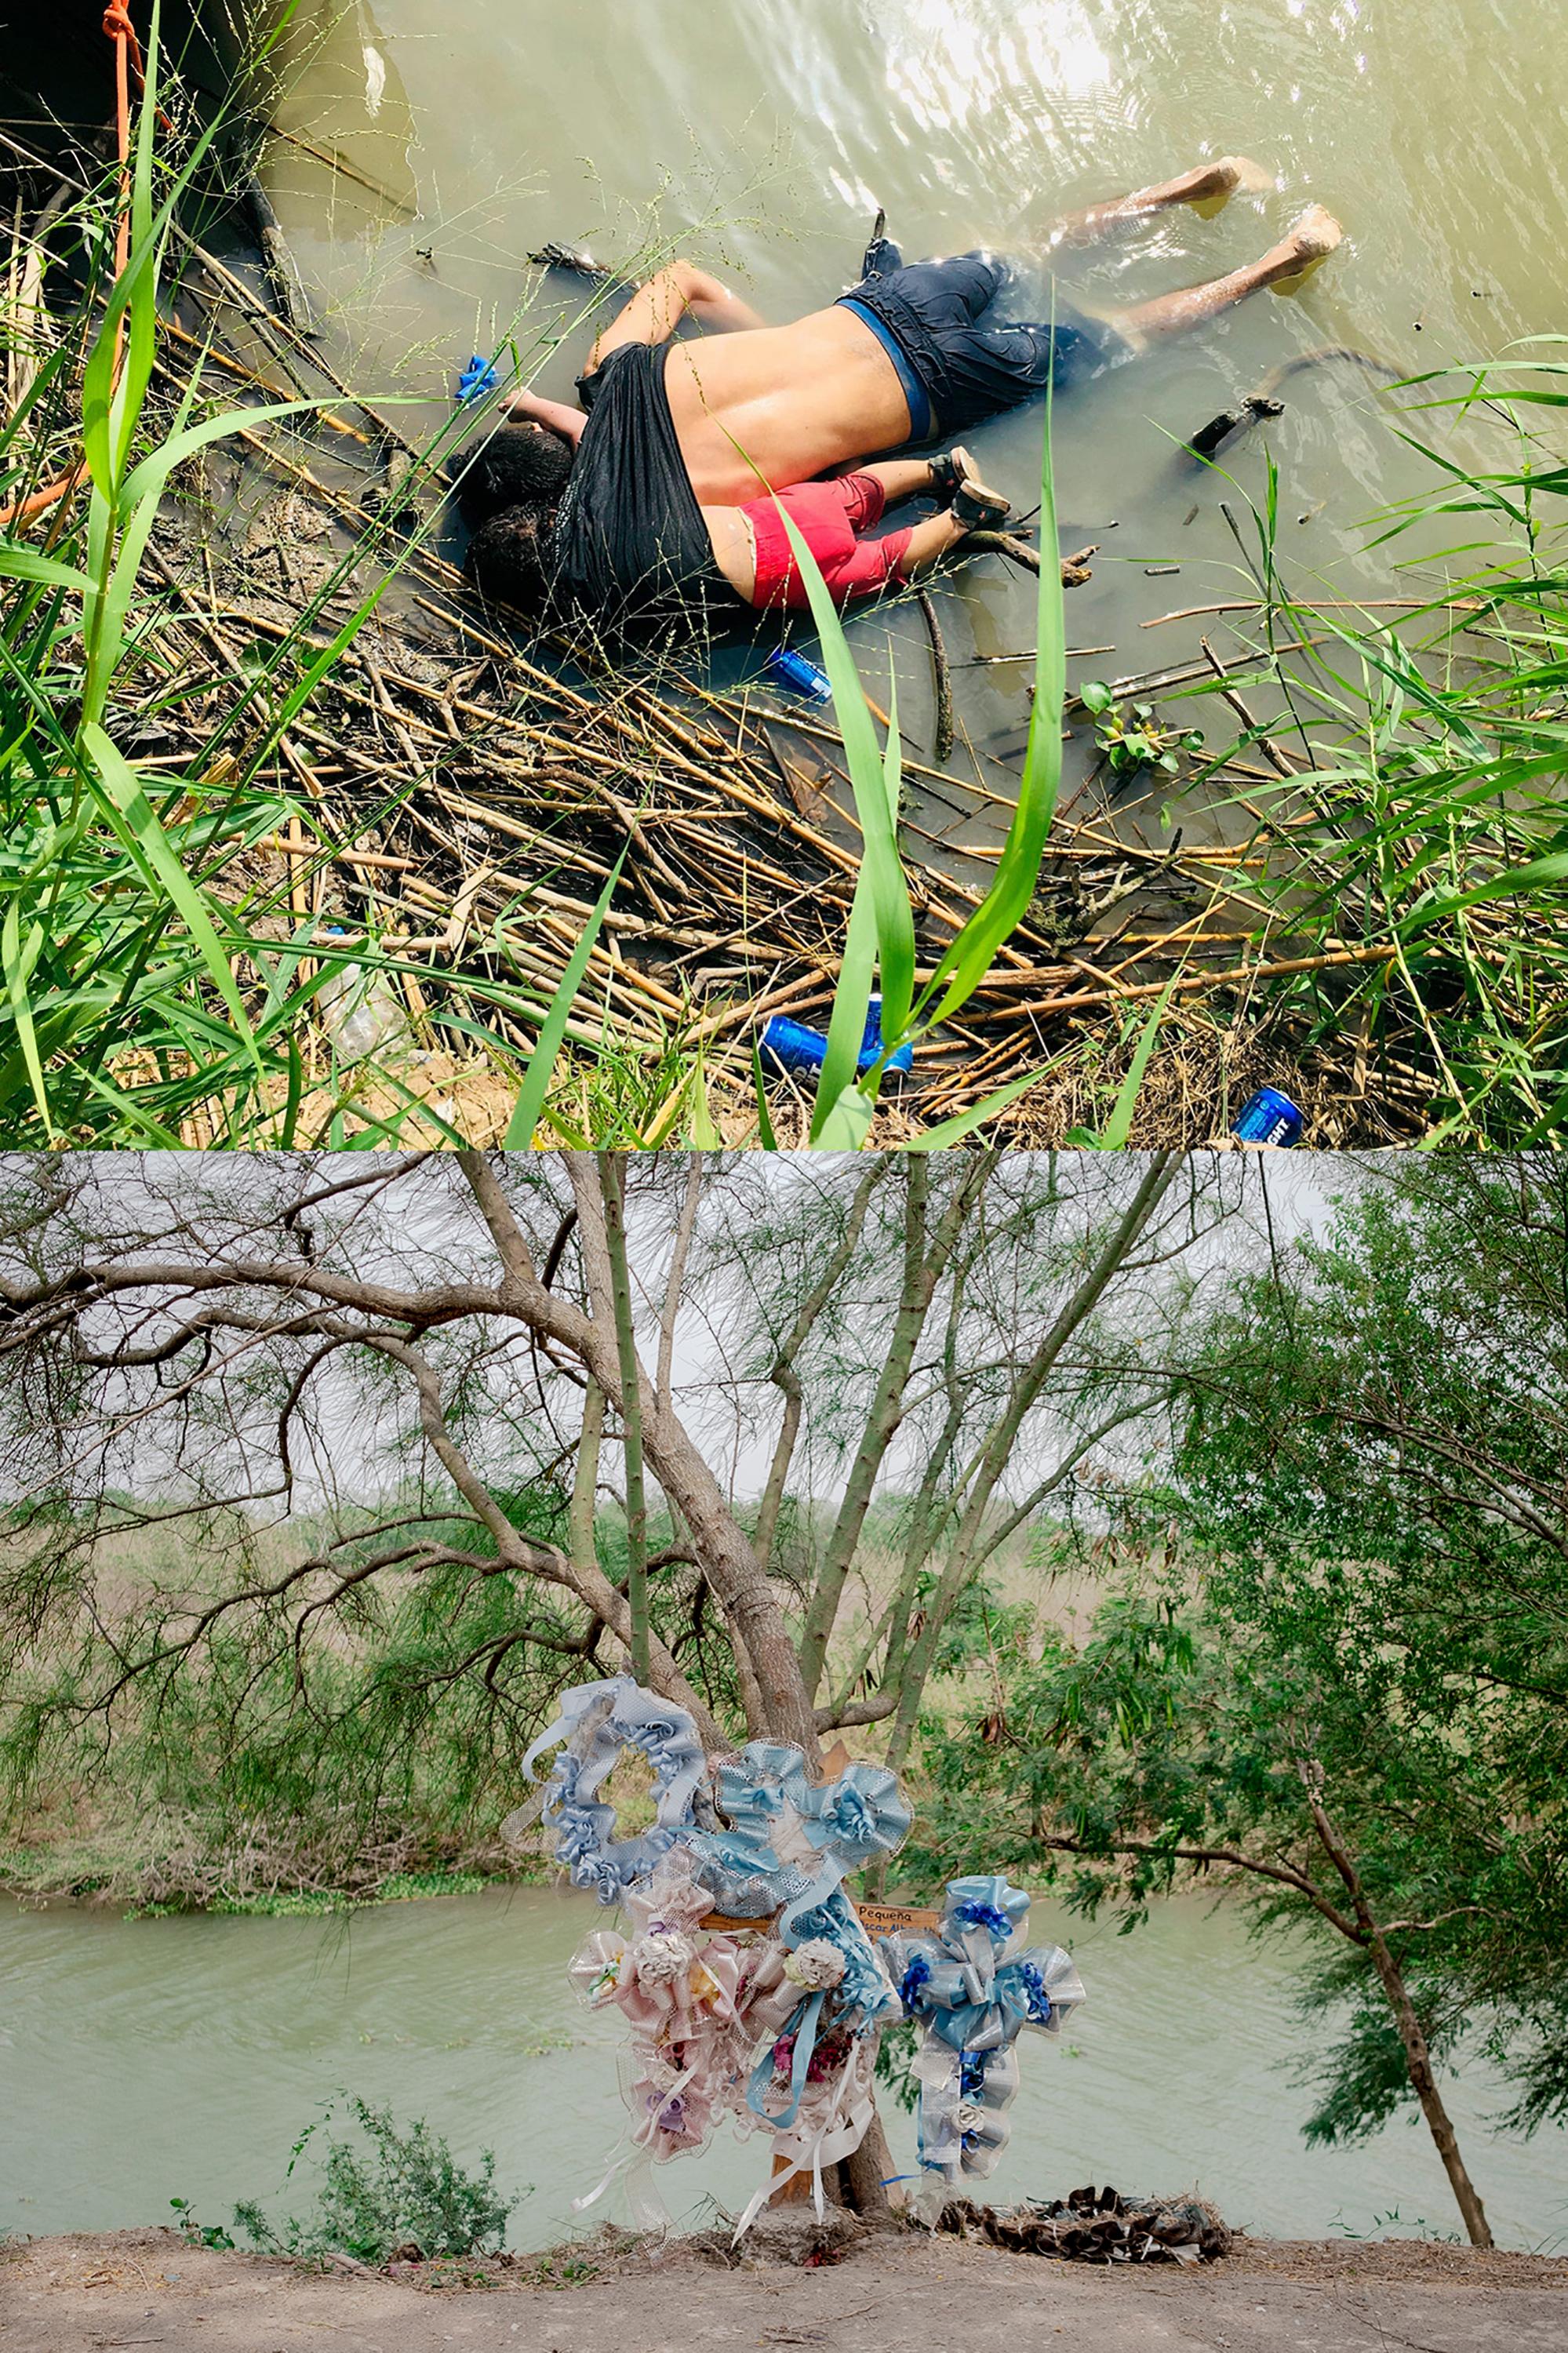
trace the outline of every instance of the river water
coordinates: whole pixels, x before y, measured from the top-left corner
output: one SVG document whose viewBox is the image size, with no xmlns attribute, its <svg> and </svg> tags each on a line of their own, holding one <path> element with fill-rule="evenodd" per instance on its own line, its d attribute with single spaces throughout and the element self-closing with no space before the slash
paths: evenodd
<svg viewBox="0 0 1568 2353">
<path fill-rule="evenodd" d="M 541 388 L 567 396 L 591 331 L 561 307 L 570 289 L 529 270 L 525 256 L 545 239 L 587 240 L 603 259 L 683 248 L 723 270 L 768 317 L 784 318 L 832 298 L 852 280 L 877 205 L 910 254 L 1038 241 L 1058 211 L 1171 174 L 1205 154 L 1249 153 L 1277 177 L 1277 191 L 1204 220 L 1185 210 L 1070 266 L 1094 305 L 1113 304 L 1212 276 L 1256 255 L 1314 198 L 1340 216 L 1348 243 L 1298 298 L 1261 297 L 1209 329 L 1060 402 L 1055 455 L 1065 541 L 1102 543 L 1093 582 L 1069 598 L 1069 643 L 1099 648 L 1076 676 L 1121 675 L 1188 652 L 1196 630 L 1139 628 L 1151 616 L 1234 595 L 1245 577 L 1219 501 L 1260 494 L 1266 436 L 1255 433 L 1225 458 L 1240 488 L 1197 471 L 1173 446 L 1295 353 L 1346 344 L 1407 370 L 1472 359 L 1559 327 L 1568 151 L 1557 51 L 1562 0 L 302 0 L 268 166 L 279 211 L 362 381 L 440 396 L 466 355 L 519 331 Z M 1394 438 L 1363 373 L 1330 361 L 1292 376 L 1268 441 L 1279 464 L 1282 554 L 1298 586 L 1366 596 L 1386 584 L 1391 557 L 1365 554 L 1367 517 L 1433 477 Z M 1031 642 L 1031 589 L 992 559 L 944 594 L 953 660 L 1015 652 Z M 903 647 L 904 711 L 916 740 L 929 728 L 928 686 L 917 621 L 868 616 L 857 624 L 865 676 L 885 675 L 889 635 Z M 960 714 L 977 742 L 1004 748 L 1025 714 L 1022 670 L 1006 666 L 960 675 Z M 1024 508 L 1036 498 L 1041 427 L 1033 411 L 971 436 L 988 473 Z"/>
<path fill-rule="evenodd" d="M 580 2010 L 563 1974 L 574 1945 L 603 1918 L 588 1897 L 533 1888 L 376 1907 L 351 1920 L 195 1916 L 138 1921 L 67 1906 L 30 1912 L 0 1899 L 0 2234 L 127 2226 L 168 2219 L 171 2197 L 195 2200 L 202 2220 L 225 2221 L 236 2199 L 257 2196 L 277 2212 L 291 2144 L 337 2086 L 391 2103 L 400 2118 L 424 2114 L 466 2159 L 493 2146 L 503 2185 L 535 2187 L 513 2224 L 513 2244 L 539 2247 L 575 2226 L 570 2201 L 600 2178 L 620 2129 L 618 2018 Z M 1062 2192 L 1091 2179 L 1163 2193 L 1196 2183 L 1236 2223 L 1274 2234 L 1454 2233 L 1458 2221 L 1425 2130 L 1401 2120 L 1356 2150 L 1308 2151 L 1298 2135 L 1310 2101 L 1292 2073 L 1309 2034 L 1294 2012 L 1288 1951 L 1248 1942 L 1234 1914 L 1181 1899 L 1128 1938 L 1037 1903 L 1033 1932 L 1072 1943 L 1090 1997 L 1057 2045 L 1026 2035 L 1012 2143 L 992 2185 L 998 2197 Z M 1568 2137 L 1557 2130 L 1523 2144 L 1493 2130 L 1499 2087 L 1472 2072 L 1450 2087 L 1457 2129 L 1500 2242 L 1540 2249 L 1568 2246 Z M 736 2208 L 762 2178 L 762 2144 L 726 2142 L 659 2175 L 674 2219 L 695 2221 L 710 2195 Z M 889 2123 L 901 2162 L 913 2162 L 911 2120 L 895 2113 Z"/>
</svg>

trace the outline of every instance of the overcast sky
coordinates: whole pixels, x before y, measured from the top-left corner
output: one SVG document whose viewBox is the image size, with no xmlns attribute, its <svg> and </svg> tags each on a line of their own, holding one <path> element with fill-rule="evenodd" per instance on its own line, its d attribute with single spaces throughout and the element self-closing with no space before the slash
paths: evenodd
<svg viewBox="0 0 1568 2353">
<path fill-rule="evenodd" d="M 737 1383 L 720 1332 L 698 1302 L 685 1310 L 677 1326 L 673 1380 L 677 1407 L 735 1497 L 755 1498 L 764 1483 L 778 1424 L 778 1395 L 767 1382 Z M 1247 1185 L 1244 1225 L 1223 1224 L 1185 1262 L 1217 1269 L 1239 1262 L 1260 1248 L 1266 1202 L 1281 1249 L 1304 1233 L 1321 1233 L 1331 1214 L 1332 1198 L 1358 1176 L 1358 1164 L 1348 1155 L 1275 1153 L 1247 1155 L 1230 1165 Z M 393 1192 L 394 1224 L 376 1208 L 376 1240 L 360 1229 L 375 1258 L 389 1244 L 411 1281 L 434 1281 L 471 1245 L 471 1211 L 455 1194 L 442 1201 L 416 1187 Z M 222 1155 L 211 1157 L 118 1155 L 99 1157 L 106 1222 L 139 1222 L 140 1204 L 171 1181 L 187 1198 L 209 1178 L 216 1196 L 245 1183 L 245 1172 Z M 387 1481 L 389 1467 L 374 1419 L 346 1409 L 332 1437 L 330 1474 L 340 1492 L 369 1495 Z M 649 1360 L 657 1343 L 651 1335 L 663 1283 L 668 1221 L 660 1216 L 656 1243 L 638 1253 L 639 1215 L 634 1179 L 630 1224 L 633 1271 L 645 1305 Z M 779 1199 L 823 1171 L 822 1161 L 808 1155 L 753 1156 L 750 1171 Z M 161 1485 L 170 1470 L 144 1430 L 138 1457 L 125 1467 L 133 1485 Z M 889 1458 L 885 1481 L 893 1488 L 907 1482 L 920 1440 L 913 1426 Z M 316 1163 L 314 1179 L 322 1187 L 365 1171 L 363 1155 L 342 1155 Z M 831 1500 L 838 1482 L 828 1475 L 820 1492 Z M 1136 1155 L 1120 1163 L 1130 1177 Z M 297 1502 L 312 1501 L 302 1484 Z"/>
</svg>

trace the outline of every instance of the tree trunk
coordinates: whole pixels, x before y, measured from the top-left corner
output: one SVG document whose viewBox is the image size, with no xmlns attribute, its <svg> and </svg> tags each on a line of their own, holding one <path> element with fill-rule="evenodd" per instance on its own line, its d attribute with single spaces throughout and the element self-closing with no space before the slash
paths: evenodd
<svg viewBox="0 0 1568 2353">
<path fill-rule="evenodd" d="M 801 1419 L 803 1391 L 794 1365 L 859 1246 L 873 1191 L 887 1174 L 887 1157 L 879 1154 L 861 1177 L 842 1234 L 816 1282 L 809 1291 L 794 1324 L 778 1353 L 769 1377 L 785 1397 L 785 1411 L 755 1526 L 754 1547 L 763 1568 L 770 1567 L 777 1526 Z"/>
<path fill-rule="evenodd" d="M 605 1415 L 604 1395 L 591 1377 L 586 1388 L 569 1514 L 570 1548 L 575 1567 L 580 1572 L 598 1568 L 598 1559 L 594 1534 L 599 1474 Z"/>
<path fill-rule="evenodd" d="M 1178 1175 L 1178 1155 L 1167 1150 L 1154 1155 L 1128 1207 L 1020 1376 L 982 1452 L 951 1550 L 926 1613 L 926 1621 L 903 1666 L 898 1706 L 885 1759 L 895 1770 L 901 1769 L 913 1738 L 924 1689 L 932 1667 L 945 1619 L 967 1581 L 996 1489 L 1009 1464 L 1024 1419 L 1043 1390 L 1065 1346 L 1090 1315 L 1133 1250 L 1160 1202 Z M 1064 1473 L 1084 1451 L 1080 1447 L 1058 1468 Z"/>
<path fill-rule="evenodd" d="M 1489 2249 L 1495 2243 L 1479 2199 L 1460 2153 L 1454 2128 L 1438 2089 L 1426 2039 L 1399 1965 L 1372 1914 L 1350 1851 L 1328 1816 L 1319 1794 L 1323 1774 L 1316 1760 L 1305 1760 L 1299 1767 L 1319 1838 L 1348 1889 L 1354 1914 L 1392 2010 L 1404 2048 L 1409 2077 L 1461 2212 L 1472 2245 Z"/>
<path fill-rule="evenodd" d="M 955 1190 L 927 1249 L 927 1218 L 931 1186 L 920 1155 L 913 1156 L 906 1175 L 906 1197 L 905 1264 L 899 1306 L 886 1358 L 807 1613 L 800 1645 L 801 1669 L 808 1692 L 814 1702 L 845 1584 L 882 1465 L 903 1420 L 910 1370 L 938 1284 L 947 1270 L 970 1213 L 1001 1155 L 993 1150 L 977 1155 Z"/>
<path fill-rule="evenodd" d="M 1399 1968 L 1385 1940 L 1366 1915 L 1370 1949 L 1404 2045 L 1410 2079 L 1461 2212 L 1472 2245 L 1492 2248 L 1494 2240 L 1479 2198 L 1460 2153 L 1455 2131 L 1437 2086 L 1425 2034 Z M 1358 1914 L 1365 1908 L 1358 1902 Z"/>
<path fill-rule="evenodd" d="M 732 1630 L 753 1732 L 800 1747 L 812 1774 L 822 1763 L 812 1704 L 772 1585 L 727 1503 L 711 1467 L 672 1407 L 639 1367 L 643 1450 L 662 1489 L 683 1518 L 700 1563 Z M 578 1234 L 592 1313 L 584 1316 L 545 1294 L 493 1171 L 481 1154 L 458 1155 L 507 1269 L 509 1299 L 528 1322 L 550 1330 L 577 1355 L 587 1372 L 625 1417 L 621 1356 L 615 1330 L 615 1274 L 599 1176 L 593 1155 L 574 1152 L 564 1155 L 578 1210 Z M 858 2210 L 868 2213 L 888 2207 L 885 2180 L 894 2169 L 879 2119 L 873 2118 L 857 2170 L 847 2178 Z"/>
<path fill-rule="evenodd" d="M 669 1403 L 658 1398 L 643 1374 L 642 1449 L 663 1493 L 681 1512 L 705 1574 L 727 1620 L 738 1653 L 744 1653 L 743 1691 L 762 1714 L 760 1722 L 747 1715 L 752 1733 L 796 1744 L 814 1768 L 820 1758 L 814 1712 L 776 1595 L 708 1462 Z M 564 1154 L 578 1209 L 578 1240 L 595 1313 L 587 1317 L 546 1296 L 513 1246 L 511 1294 L 526 1320 L 541 1322 L 575 1352 L 619 1409 L 622 1400 L 620 1357 L 613 1327 L 613 1282 L 597 1167 L 591 1154 Z M 482 1155 L 459 1155 L 497 1239 L 506 1236 L 510 1212 Z"/>
<path fill-rule="evenodd" d="M 643 1472 L 641 1372 L 637 1355 L 625 1226 L 625 1156 L 607 1153 L 599 1155 L 605 1229 L 610 1261 L 618 1358 L 620 1377 L 628 1572 L 628 1597 L 631 1624 L 630 1669 L 635 1681 L 646 1685 L 649 1667 L 649 1602 L 647 1575 L 647 1516 Z"/>
<path fill-rule="evenodd" d="M 859 2147 L 836 2168 L 840 2202 L 860 2214 L 873 2217 L 888 2213 L 892 2208 L 887 2188 L 897 2169 L 880 2116 L 874 2115 Z"/>
</svg>

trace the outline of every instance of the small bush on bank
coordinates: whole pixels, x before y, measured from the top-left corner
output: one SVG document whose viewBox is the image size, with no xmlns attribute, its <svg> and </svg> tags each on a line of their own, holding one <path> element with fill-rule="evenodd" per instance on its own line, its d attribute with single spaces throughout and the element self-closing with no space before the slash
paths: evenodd
<svg viewBox="0 0 1568 2353">
<path fill-rule="evenodd" d="M 423 2118 L 400 2130 L 390 2111 L 350 2096 L 345 2105 L 364 2140 L 327 2139 L 323 2162 L 323 2179 L 314 2214 L 273 2225 L 255 2200 L 236 2206 L 235 2222 L 261 2251 L 311 2259 L 339 2253 L 373 2266 L 415 2252 L 423 2260 L 494 2253 L 503 2243 L 507 2221 L 528 2189 L 503 2200 L 494 2185 L 494 2152 L 482 2150 L 477 2172 L 468 2172 L 456 2161 L 444 2137 L 432 2133 Z M 291 2155 L 289 2176 L 313 2137 L 330 2121 L 332 2110 L 305 2130 Z"/>
</svg>

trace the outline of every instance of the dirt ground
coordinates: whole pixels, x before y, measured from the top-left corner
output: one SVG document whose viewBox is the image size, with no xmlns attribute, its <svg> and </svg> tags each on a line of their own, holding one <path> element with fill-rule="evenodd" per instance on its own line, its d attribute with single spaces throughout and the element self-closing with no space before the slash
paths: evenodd
<svg viewBox="0 0 1568 2353">
<path fill-rule="evenodd" d="M 193 2250 L 169 2231 L 40 2239 L 0 2251 L 0 2353 L 91 2353 L 137 2346 L 193 2353 L 421 2353 L 454 2346 L 479 2353 L 702 2353 L 702 2348 L 813 2347 L 830 2353 L 1048 2353 L 1057 2341 L 1079 2353 L 1564 2353 L 1568 2346 L 1568 2262 L 1414 2243 L 1241 2242 L 1232 2259 L 1201 2268 L 1090 2269 L 909 2233 L 880 2234 L 835 2264 L 802 2269 L 757 2262 L 735 2270 L 713 2269 L 679 2242 L 605 2261 L 597 2278 L 571 2286 L 541 2285 L 524 2265 L 485 2287 L 432 2289 L 381 2275 L 312 2274 L 263 2257 Z"/>
</svg>

